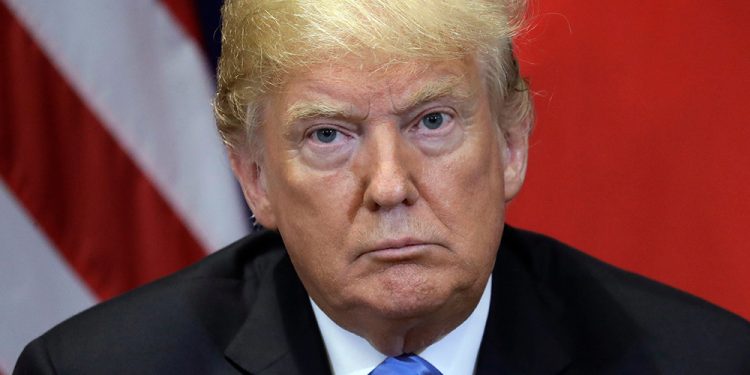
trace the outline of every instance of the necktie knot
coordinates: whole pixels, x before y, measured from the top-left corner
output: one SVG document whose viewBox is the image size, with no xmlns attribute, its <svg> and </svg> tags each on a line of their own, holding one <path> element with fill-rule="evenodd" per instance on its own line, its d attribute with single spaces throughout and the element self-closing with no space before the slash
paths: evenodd
<svg viewBox="0 0 750 375">
<path fill-rule="evenodd" d="M 403 354 L 395 357 L 388 357 L 372 371 L 371 371 L 369 375 L 441 375 L 443 374 L 431 364 L 415 354 Z"/>
</svg>

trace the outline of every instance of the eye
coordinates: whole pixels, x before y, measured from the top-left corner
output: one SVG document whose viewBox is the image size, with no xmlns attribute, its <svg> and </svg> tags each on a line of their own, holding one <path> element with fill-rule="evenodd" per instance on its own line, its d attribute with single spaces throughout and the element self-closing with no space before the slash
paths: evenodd
<svg viewBox="0 0 750 375">
<path fill-rule="evenodd" d="M 424 127 L 428 129 L 433 130 L 440 128 L 444 123 L 448 115 L 442 112 L 433 112 L 423 116 L 420 122 Z"/>
<path fill-rule="evenodd" d="M 354 151 L 358 140 L 358 134 L 353 126 L 326 123 L 320 124 L 312 124 L 306 131 L 303 139 L 296 146 L 300 152 L 299 154 L 307 165 L 319 170 L 328 170 L 340 167 L 347 161 Z"/>
<path fill-rule="evenodd" d="M 322 128 L 314 131 L 313 135 L 315 139 L 322 143 L 331 143 L 336 140 L 337 136 L 339 135 L 339 131 L 335 129 L 329 128 Z"/>
</svg>

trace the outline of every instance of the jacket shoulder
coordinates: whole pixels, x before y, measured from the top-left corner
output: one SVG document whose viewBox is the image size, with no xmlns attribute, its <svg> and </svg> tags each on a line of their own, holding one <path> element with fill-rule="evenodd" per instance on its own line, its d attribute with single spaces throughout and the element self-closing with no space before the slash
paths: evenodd
<svg viewBox="0 0 750 375">
<path fill-rule="evenodd" d="M 608 335 L 632 335 L 637 343 L 653 355 L 658 368 L 668 369 L 672 373 L 697 373 L 696 369 L 720 369 L 728 371 L 722 373 L 742 373 L 737 370 L 750 371 L 750 323 L 742 318 L 704 300 L 661 283 L 608 264 L 554 239 L 538 234 L 509 227 L 509 232 L 502 238 L 539 282 L 539 288 L 556 297 L 554 304 L 562 310 L 562 314 L 588 338 L 578 337 L 579 341 L 605 340 Z M 610 328 L 615 325 L 624 326 L 633 332 L 626 332 Z"/>
<path fill-rule="evenodd" d="M 122 373 L 126 371 L 142 373 L 208 373 L 228 365 L 223 360 L 223 349 L 232 340 L 232 335 L 243 322 L 255 299 L 259 286 L 271 271 L 285 256 L 282 243 L 277 235 L 268 232 L 244 238 L 208 256 L 190 267 L 86 310 L 59 324 L 29 344 L 18 360 L 15 373 L 38 373 L 27 369 L 49 367 L 61 373 Z"/>
</svg>

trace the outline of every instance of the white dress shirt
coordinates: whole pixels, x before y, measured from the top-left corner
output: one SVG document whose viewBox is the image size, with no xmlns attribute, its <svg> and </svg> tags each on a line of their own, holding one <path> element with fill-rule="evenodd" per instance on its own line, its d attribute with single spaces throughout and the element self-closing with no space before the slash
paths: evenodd
<svg viewBox="0 0 750 375">
<path fill-rule="evenodd" d="M 489 311 L 491 288 L 491 277 L 489 278 L 479 302 L 469 317 L 456 328 L 436 342 L 417 354 L 429 362 L 445 375 L 465 375 L 474 373 L 477 358 Z M 310 299 L 317 322 L 320 329 L 334 375 L 366 375 L 386 358 L 365 339 L 344 329 L 333 321 Z"/>
</svg>

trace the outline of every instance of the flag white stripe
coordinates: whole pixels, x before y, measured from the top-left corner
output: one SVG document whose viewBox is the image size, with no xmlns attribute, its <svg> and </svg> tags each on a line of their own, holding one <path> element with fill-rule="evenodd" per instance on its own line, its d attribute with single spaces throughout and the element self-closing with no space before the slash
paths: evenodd
<svg viewBox="0 0 750 375">
<path fill-rule="evenodd" d="M 240 197 L 233 182 L 223 149 L 215 130 L 210 109 L 212 86 L 204 59 L 194 40 L 185 34 L 166 8 L 159 1 L 141 0 L 104 0 L 100 1 L 78 0 L 3 0 L 37 41 L 53 63 L 162 194 L 206 249 L 215 249 L 236 239 L 247 232 Z"/>
<path fill-rule="evenodd" d="M 0 180 L 0 236 L 3 259 L 0 263 L 0 283 L 2 290 L 0 305 L 0 368 L 4 373 L 9 374 L 24 345 L 57 323 L 95 303 L 96 299 L 92 294 L 31 219 L 4 182 Z"/>
</svg>

